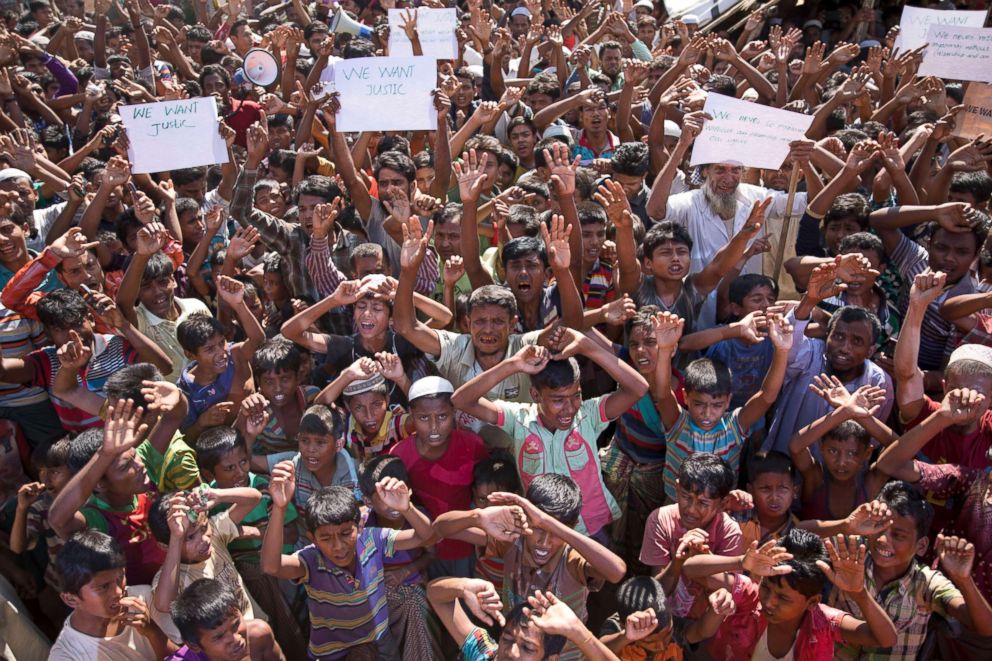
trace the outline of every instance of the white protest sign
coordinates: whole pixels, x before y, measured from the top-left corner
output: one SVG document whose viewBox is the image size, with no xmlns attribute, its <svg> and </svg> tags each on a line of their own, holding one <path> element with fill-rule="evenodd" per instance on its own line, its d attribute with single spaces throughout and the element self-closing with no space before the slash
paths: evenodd
<svg viewBox="0 0 992 661">
<path fill-rule="evenodd" d="M 388 21 L 390 30 L 388 47 L 390 56 L 413 56 L 412 44 L 401 27 L 405 22 L 403 15 L 416 13 L 417 32 L 421 45 L 423 55 L 437 59 L 458 59 L 458 44 L 456 35 L 457 19 L 456 10 L 452 8 L 431 9 L 422 7 L 418 9 L 399 10 L 401 9 L 388 9 Z"/>
<path fill-rule="evenodd" d="M 335 87 L 340 96 L 341 108 L 337 116 L 337 130 L 345 132 L 405 130 L 436 130 L 437 113 L 434 109 L 432 91 L 436 88 L 437 61 L 431 57 L 379 57 L 346 59 L 336 63 L 333 78 Z"/>
<path fill-rule="evenodd" d="M 953 26 L 931 25 L 927 34 L 927 46 L 918 76 L 935 76 L 949 79 L 973 81 L 992 81 L 992 28 L 966 28 Z"/>
<path fill-rule="evenodd" d="M 774 170 L 780 168 L 788 155 L 790 142 L 803 138 L 814 120 L 812 116 L 759 105 L 723 95 L 710 93 L 703 109 L 714 119 L 706 121 L 700 134 L 694 142 L 691 165 L 731 162 L 739 163 L 745 166 Z"/>
<path fill-rule="evenodd" d="M 218 130 L 219 122 L 215 97 L 209 96 L 199 98 L 124 106 L 119 111 L 129 140 L 128 155 L 134 174 L 151 173 L 198 166 L 227 163 L 227 147 Z"/>
<path fill-rule="evenodd" d="M 981 135 L 992 136 L 992 85 L 981 83 L 971 83 L 968 87 L 963 100 L 963 111 L 958 115 L 952 135 L 958 136 L 969 139 L 973 139 Z"/>
<path fill-rule="evenodd" d="M 937 10 L 905 6 L 899 23 L 900 31 L 894 46 L 901 51 L 915 49 L 927 43 L 927 34 L 931 25 L 940 25 L 956 27 L 967 27 L 980 28 L 984 26 L 986 11 L 957 11 Z"/>
</svg>

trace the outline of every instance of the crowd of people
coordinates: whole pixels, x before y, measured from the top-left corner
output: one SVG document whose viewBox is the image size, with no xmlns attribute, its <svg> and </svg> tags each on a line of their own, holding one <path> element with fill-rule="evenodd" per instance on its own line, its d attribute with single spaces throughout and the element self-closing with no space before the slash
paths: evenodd
<svg viewBox="0 0 992 661">
<path fill-rule="evenodd" d="M 965 82 L 918 75 L 927 48 L 897 48 L 902 2 L 784 2 L 720 16 L 670 15 L 659 0 L 420 0 L 228 0 L 31 0 L 2 2 L 0 21 L 0 659 L 25 660 L 566 659 L 680 660 L 979 659 L 992 652 L 992 244 L 988 238 L 992 141 L 963 133 Z M 390 9 L 404 10 L 397 29 L 421 56 L 418 13 L 448 7 L 456 11 L 457 59 L 437 60 L 436 130 L 345 133 L 336 124 L 347 98 L 322 81 L 341 59 L 389 56 Z M 215 97 L 225 163 L 139 174 L 121 106 Z M 730 161 L 689 166 L 713 94 L 811 116 L 810 128 L 776 171 Z M 280 75 L 263 89 L 243 69 L 244 56 L 256 47 L 274 55 Z M 946 1 L 932 9 L 984 9 L 979 3 Z"/>
</svg>

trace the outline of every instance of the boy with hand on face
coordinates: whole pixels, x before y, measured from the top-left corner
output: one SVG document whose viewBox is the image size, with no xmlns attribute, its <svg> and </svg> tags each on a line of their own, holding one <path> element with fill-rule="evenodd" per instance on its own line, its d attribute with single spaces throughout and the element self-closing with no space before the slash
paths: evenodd
<svg viewBox="0 0 992 661">
<path fill-rule="evenodd" d="M 291 579 L 305 586 L 308 593 L 311 625 L 309 655 L 318 660 L 342 659 L 357 648 L 367 646 L 368 651 L 382 659 L 399 660 L 397 644 L 390 634 L 383 561 L 398 552 L 424 546 L 433 536 L 429 519 L 411 504 L 411 490 L 396 478 L 387 478 L 376 483 L 376 493 L 385 507 L 401 513 L 411 528 L 400 530 L 360 527 L 361 513 L 352 491 L 341 487 L 328 487 L 315 492 L 307 503 L 305 517 L 306 526 L 313 543 L 292 555 L 282 554 L 284 515 L 293 495 L 295 475 L 291 463 L 274 468 L 270 490 L 274 508 L 263 540 L 262 565 L 264 572 L 282 579 Z"/>
<path fill-rule="evenodd" d="M 603 481 L 596 440 L 609 424 L 636 403 L 648 390 L 648 383 L 632 366 L 617 360 L 613 352 L 591 337 L 566 328 L 559 328 L 556 344 L 561 348 L 554 356 L 544 347 L 529 345 L 522 348 L 513 356 L 472 379 L 456 391 L 453 397 L 454 406 L 486 423 L 498 426 L 512 438 L 519 471 L 525 488 L 540 474 L 555 473 L 569 477 L 578 484 L 584 495 L 584 502 L 577 529 L 604 543 L 608 542 L 606 526 L 619 515 L 619 508 Z M 600 367 L 618 383 L 618 389 L 608 395 L 582 401 L 578 363 L 572 357 L 581 353 Z M 536 404 L 526 404 L 487 399 L 487 393 L 505 379 L 519 373 L 529 374 L 531 381 L 530 395 Z"/>
<path fill-rule="evenodd" d="M 125 573 L 126 560 L 117 541 L 106 534 L 95 530 L 83 530 L 69 539 L 58 553 L 56 563 L 61 582 L 61 598 L 73 610 L 52 647 L 48 659 L 55 661 L 101 661 L 108 659 L 156 661 L 175 651 L 176 647 L 150 618 L 147 604 L 143 598 L 127 591 Z"/>
</svg>

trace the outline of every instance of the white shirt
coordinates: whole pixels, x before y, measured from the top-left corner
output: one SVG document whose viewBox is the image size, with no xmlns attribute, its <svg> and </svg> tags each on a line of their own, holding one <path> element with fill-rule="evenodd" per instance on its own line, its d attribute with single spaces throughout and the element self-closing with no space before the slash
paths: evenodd
<svg viewBox="0 0 992 661">
<path fill-rule="evenodd" d="M 149 640 L 138 632 L 134 627 L 128 626 L 117 636 L 109 637 L 96 637 L 80 632 L 72 627 L 70 615 L 50 651 L 49 661 L 158 661 L 155 651 Z M 127 591 L 130 596 L 142 596 L 147 604 L 151 604 L 150 591 L 147 586 L 128 586 Z"/>
</svg>

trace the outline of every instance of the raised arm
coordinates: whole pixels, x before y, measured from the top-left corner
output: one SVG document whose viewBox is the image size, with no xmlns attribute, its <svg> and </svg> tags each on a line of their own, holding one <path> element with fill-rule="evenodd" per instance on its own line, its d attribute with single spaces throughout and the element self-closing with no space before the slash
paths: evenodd
<svg viewBox="0 0 992 661">
<path fill-rule="evenodd" d="M 782 316 L 769 314 L 767 318 L 769 339 L 774 347 L 774 355 L 768 372 L 765 376 L 760 389 L 746 402 L 739 415 L 739 422 L 742 431 L 746 434 L 761 419 L 774 404 L 780 393 L 793 341 L 793 327 Z"/>
<path fill-rule="evenodd" d="M 283 579 L 299 579 L 305 575 L 306 569 L 298 555 L 286 555 L 282 553 L 286 511 L 292 499 L 295 488 L 295 470 L 292 461 L 283 461 L 273 466 L 269 489 L 272 505 L 268 524 L 264 534 L 260 555 L 261 567 L 264 573 Z"/>
<path fill-rule="evenodd" d="M 924 375 L 918 364 L 922 325 L 928 306 L 940 296 L 946 283 L 946 275 L 941 272 L 934 273 L 929 270 L 916 276 L 910 291 L 909 305 L 901 327 L 893 358 L 896 389 L 896 401 L 901 418 L 906 421 L 915 419 L 923 409 L 925 396 Z"/>
<path fill-rule="evenodd" d="M 393 323 L 394 329 L 420 350 L 429 355 L 438 356 L 441 351 L 441 343 L 438 333 L 417 319 L 414 308 L 413 291 L 418 272 L 427 252 L 427 247 L 433 232 L 433 221 L 429 222 L 426 234 L 422 229 L 419 218 L 414 214 L 402 227 L 404 241 L 400 251 L 401 271 L 394 301 Z"/>
<path fill-rule="evenodd" d="M 665 165 L 655 178 L 646 205 L 647 214 L 652 220 L 661 221 L 667 216 L 667 202 L 671 192 L 671 186 L 690 146 L 702 130 L 704 121 L 710 117 L 702 112 L 694 112 L 686 115 L 683 119 L 682 133 L 676 145 L 669 156 Z"/>
</svg>

